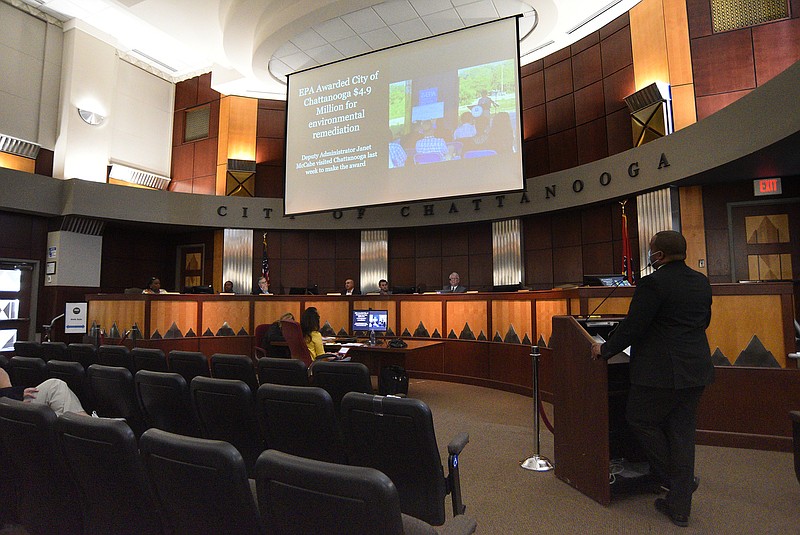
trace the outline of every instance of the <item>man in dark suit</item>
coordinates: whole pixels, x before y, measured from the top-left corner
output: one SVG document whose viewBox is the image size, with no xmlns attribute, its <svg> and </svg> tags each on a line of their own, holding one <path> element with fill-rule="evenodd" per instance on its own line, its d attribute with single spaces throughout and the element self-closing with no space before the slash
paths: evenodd
<svg viewBox="0 0 800 535">
<path fill-rule="evenodd" d="M 449 285 L 444 286 L 440 293 L 463 293 L 467 292 L 467 287 L 460 285 L 460 275 L 456 272 L 452 272 L 449 277 Z"/>
<path fill-rule="evenodd" d="M 630 388 L 627 405 L 626 418 L 650 463 L 652 473 L 669 489 L 665 498 L 656 499 L 655 506 L 675 524 L 681 526 L 688 525 L 692 496 L 699 482 L 694 476 L 696 417 L 697 409 L 704 387 L 713 381 L 714 371 L 705 330 L 710 323 L 712 298 L 710 285 L 706 277 L 686 266 L 686 239 L 677 231 L 661 231 L 651 238 L 649 261 L 657 271 L 639 280 L 626 317 L 606 343 L 592 345 L 592 358 L 610 358 L 630 345 Z"/>
<path fill-rule="evenodd" d="M 342 292 L 342 295 L 360 295 L 361 291 L 357 288 L 355 286 L 353 279 L 349 278 L 345 282 L 345 288 Z"/>
</svg>

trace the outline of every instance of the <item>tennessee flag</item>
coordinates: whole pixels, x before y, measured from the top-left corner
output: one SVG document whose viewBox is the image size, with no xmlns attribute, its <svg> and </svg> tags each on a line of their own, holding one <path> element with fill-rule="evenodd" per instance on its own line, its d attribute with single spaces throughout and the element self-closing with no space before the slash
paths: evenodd
<svg viewBox="0 0 800 535">
<path fill-rule="evenodd" d="M 624 275 L 630 284 L 633 284 L 633 275 L 630 242 L 628 232 L 627 216 L 625 213 L 625 203 L 628 201 L 620 202 L 622 210 L 622 223 L 621 227 L 622 237 L 622 275 Z"/>
<path fill-rule="evenodd" d="M 262 275 L 266 280 L 268 286 L 269 284 L 269 264 L 267 250 L 267 234 L 265 233 L 263 234 L 262 249 L 262 260 L 261 265 L 262 271 Z"/>
</svg>

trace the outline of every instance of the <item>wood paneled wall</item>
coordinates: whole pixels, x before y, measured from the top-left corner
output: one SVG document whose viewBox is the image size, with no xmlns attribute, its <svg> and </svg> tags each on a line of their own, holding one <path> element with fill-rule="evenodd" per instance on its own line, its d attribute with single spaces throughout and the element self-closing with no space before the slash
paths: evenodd
<svg viewBox="0 0 800 535">
<path fill-rule="evenodd" d="M 698 120 L 705 118 L 761 85 L 800 59 L 800 0 L 790 0 L 790 18 L 732 31 L 713 33 L 709 0 L 687 0 L 687 10 L 695 88 Z"/>
<path fill-rule="evenodd" d="M 211 74 L 207 73 L 197 77 L 177 83 L 175 93 L 175 107 L 173 129 L 173 152 L 170 191 L 215 195 L 216 189 L 216 172 L 220 110 L 220 94 L 210 88 Z M 195 141 L 184 143 L 185 119 L 185 111 L 203 105 L 210 105 L 209 137 Z"/>
</svg>

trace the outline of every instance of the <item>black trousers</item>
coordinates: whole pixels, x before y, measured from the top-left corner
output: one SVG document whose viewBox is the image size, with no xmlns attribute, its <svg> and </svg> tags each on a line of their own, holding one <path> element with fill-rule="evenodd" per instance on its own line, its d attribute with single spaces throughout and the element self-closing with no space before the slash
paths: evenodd
<svg viewBox="0 0 800 535">
<path fill-rule="evenodd" d="M 655 476 L 669 484 L 670 490 L 666 498 L 671 510 L 678 514 L 689 515 L 691 510 L 692 488 L 694 473 L 697 408 L 704 388 L 703 386 L 682 389 L 658 388 L 635 385 L 631 385 L 628 397 L 626 416 L 629 425 L 648 459 L 651 469 Z"/>
</svg>

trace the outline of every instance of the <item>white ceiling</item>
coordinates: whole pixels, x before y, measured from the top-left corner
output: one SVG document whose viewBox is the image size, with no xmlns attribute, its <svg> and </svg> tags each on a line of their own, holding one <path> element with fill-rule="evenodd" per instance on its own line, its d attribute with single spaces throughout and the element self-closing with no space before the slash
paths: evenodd
<svg viewBox="0 0 800 535">
<path fill-rule="evenodd" d="M 630 9 L 638 0 L 268 0 L 2 0 L 12 4 L 26 3 L 64 22 L 65 29 L 77 27 L 113 45 L 125 55 L 146 64 L 167 79 L 178 81 L 211 71 L 213 87 L 222 93 L 267 98 L 285 98 L 285 75 L 291 72 L 489 21 L 519 14 L 521 65 L 526 64 L 565 47 L 601 27 Z"/>
</svg>

